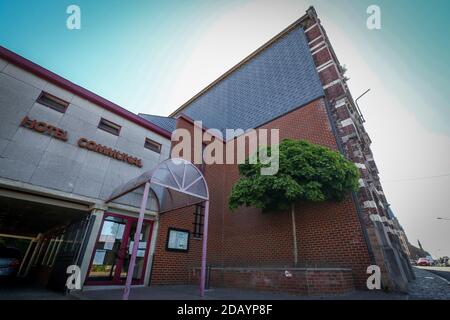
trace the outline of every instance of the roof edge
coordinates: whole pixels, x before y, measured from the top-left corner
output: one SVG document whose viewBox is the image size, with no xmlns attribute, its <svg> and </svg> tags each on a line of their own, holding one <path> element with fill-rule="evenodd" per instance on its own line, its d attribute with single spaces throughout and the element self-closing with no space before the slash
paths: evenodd
<svg viewBox="0 0 450 320">
<path fill-rule="evenodd" d="M 199 128 L 201 128 L 202 132 L 202 133 L 206 133 L 207 131 L 211 129 L 214 130 L 214 128 L 209 128 L 204 126 L 202 120 L 195 120 L 183 113 L 182 113 L 178 115 L 174 118 L 178 121 L 178 119 L 182 119 L 189 123 L 193 126 L 196 126 Z M 226 143 L 226 141 L 223 136 L 221 137 L 210 131 L 209 134 L 214 137 L 218 139 L 220 141 L 224 143 Z M 197 126 L 198 125 L 194 122 L 201 122 L 203 126 L 199 127 Z M 203 144 L 205 144 L 204 141 Z"/>
<path fill-rule="evenodd" d="M 13 52 L 2 46 L 0 46 L 0 58 L 4 59 L 9 62 L 17 66 L 66 90 L 99 106 L 124 118 L 138 125 L 154 132 L 166 138 L 171 139 L 171 133 L 151 123 L 135 114 L 116 104 L 74 83 L 31 61 Z"/>
<path fill-rule="evenodd" d="M 176 118 L 169 116 L 164 116 L 152 114 L 144 113 L 139 113 L 136 115 L 140 116 L 144 115 L 145 116 L 151 116 L 163 118 L 174 119 Z"/>
</svg>

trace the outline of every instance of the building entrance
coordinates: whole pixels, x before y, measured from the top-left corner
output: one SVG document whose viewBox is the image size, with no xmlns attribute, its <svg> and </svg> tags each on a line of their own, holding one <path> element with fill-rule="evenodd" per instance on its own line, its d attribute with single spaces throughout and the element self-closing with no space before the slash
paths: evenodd
<svg viewBox="0 0 450 320">
<path fill-rule="evenodd" d="M 64 291 L 67 278 L 66 270 L 69 265 L 79 265 L 83 254 L 85 241 L 90 231 L 91 217 L 88 212 L 89 208 L 83 204 L 65 202 L 51 198 L 0 189 L 0 248 L 3 248 L 3 252 L 18 252 L 13 264 L 7 275 L 11 283 L 24 283 L 43 286 L 60 291 Z"/>
<path fill-rule="evenodd" d="M 92 257 L 87 280 L 87 285 L 124 285 L 129 271 L 129 266 L 133 245 L 137 223 L 137 218 L 114 214 L 106 213 L 102 225 Z M 141 231 L 135 267 L 133 271 L 133 284 L 143 284 L 153 227 L 153 222 L 149 220 L 145 220 Z"/>
</svg>

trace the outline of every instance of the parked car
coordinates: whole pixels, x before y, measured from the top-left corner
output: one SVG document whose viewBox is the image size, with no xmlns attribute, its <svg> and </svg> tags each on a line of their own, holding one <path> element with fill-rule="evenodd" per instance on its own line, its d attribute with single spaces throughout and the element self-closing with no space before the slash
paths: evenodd
<svg viewBox="0 0 450 320">
<path fill-rule="evenodd" d="M 19 249 L 12 247 L 0 247 L 0 279 L 4 279 L 11 278 L 15 277 L 19 269 L 21 262 L 21 254 Z"/>
<path fill-rule="evenodd" d="M 417 261 L 417 265 L 420 266 L 430 266 L 432 265 L 429 259 L 425 258 L 419 258 Z"/>
</svg>

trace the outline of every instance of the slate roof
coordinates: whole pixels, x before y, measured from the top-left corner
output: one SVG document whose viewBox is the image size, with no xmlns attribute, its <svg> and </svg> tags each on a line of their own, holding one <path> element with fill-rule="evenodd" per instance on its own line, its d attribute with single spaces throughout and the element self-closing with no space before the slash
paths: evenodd
<svg viewBox="0 0 450 320">
<path fill-rule="evenodd" d="M 170 132 L 173 132 L 176 128 L 176 120 L 175 118 L 159 116 L 155 115 L 143 114 L 140 113 L 139 116 L 157 126 Z"/>
<path fill-rule="evenodd" d="M 306 37 L 301 26 L 297 26 L 266 48 L 261 51 L 234 71 L 200 95 L 188 104 L 177 111 L 174 115 L 178 115 L 182 113 L 195 120 L 202 120 L 204 127 L 220 129 L 223 133 L 226 128 L 235 129 L 244 129 L 255 128 L 325 95 L 310 52 Z"/>
</svg>

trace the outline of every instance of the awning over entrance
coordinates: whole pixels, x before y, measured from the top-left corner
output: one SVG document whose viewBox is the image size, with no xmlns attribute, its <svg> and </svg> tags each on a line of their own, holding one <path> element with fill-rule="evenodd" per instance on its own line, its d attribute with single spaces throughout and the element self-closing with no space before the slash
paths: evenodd
<svg viewBox="0 0 450 320">
<path fill-rule="evenodd" d="M 119 187 L 114 191 L 106 202 L 110 202 L 115 200 L 144 186 L 138 224 L 136 229 L 132 255 L 129 266 L 129 270 L 134 270 L 140 235 L 149 196 L 154 197 L 157 208 L 149 208 L 160 213 L 161 213 L 184 207 L 190 206 L 198 203 L 205 202 L 204 226 L 201 268 L 200 295 L 204 296 L 206 269 L 207 235 L 208 227 L 209 205 L 209 194 L 207 184 L 203 175 L 199 169 L 191 163 L 183 159 L 169 159 L 158 164 L 155 168 L 128 182 Z M 132 279 L 133 271 L 128 272 L 123 299 L 128 299 Z"/>
<path fill-rule="evenodd" d="M 170 159 L 161 163 L 153 169 L 148 171 L 124 184 L 115 189 L 107 201 L 110 202 L 123 196 L 143 186 L 148 182 L 150 183 L 150 191 L 157 201 L 157 208 L 150 209 L 162 213 L 178 208 L 192 205 L 209 199 L 208 190 L 205 179 L 199 169 L 191 163 L 183 159 Z"/>
</svg>

